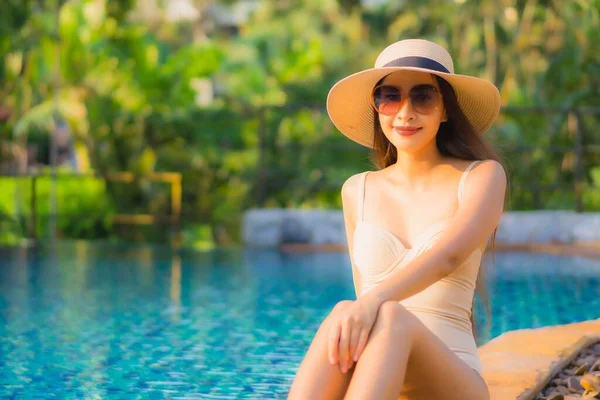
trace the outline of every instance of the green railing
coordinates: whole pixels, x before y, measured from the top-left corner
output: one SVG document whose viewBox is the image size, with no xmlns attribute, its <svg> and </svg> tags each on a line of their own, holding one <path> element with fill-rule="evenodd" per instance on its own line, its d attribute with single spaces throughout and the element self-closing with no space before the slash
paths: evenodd
<svg viewBox="0 0 600 400">
<path fill-rule="evenodd" d="M 39 236 L 39 196 L 38 189 L 42 180 L 51 180 L 50 185 L 55 187 L 50 189 L 56 192 L 58 183 L 67 180 L 75 180 L 81 182 L 85 180 L 100 180 L 106 184 L 118 182 L 125 183 L 132 183 L 141 178 L 149 181 L 166 183 L 170 185 L 170 213 L 162 213 L 139 212 L 135 213 L 106 213 L 109 224 L 124 225 L 140 225 L 169 224 L 172 234 L 171 245 L 178 248 L 181 244 L 181 217 L 182 185 L 181 174 L 174 172 L 155 172 L 143 177 L 137 177 L 130 172 L 113 172 L 102 176 L 87 174 L 62 173 L 58 174 L 46 173 L 38 173 L 23 175 L 2 175 L 0 178 L 25 181 L 28 188 L 27 193 L 20 195 L 21 199 L 28 200 L 28 213 L 17 212 L 17 220 L 22 222 L 28 239 L 36 241 Z M 60 216 L 64 216 L 60 211 L 61 206 L 57 205 L 55 210 L 44 213 L 43 217 L 49 220 L 49 228 L 48 237 L 53 238 L 57 237 L 56 226 L 56 219 Z M 69 213 L 65 216 L 73 218 L 85 218 L 90 216 L 82 212 Z M 11 216 L 5 215 L 4 219 L 9 220 Z M 26 208 L 21 205 L 22 209 Z"/>
</svg>

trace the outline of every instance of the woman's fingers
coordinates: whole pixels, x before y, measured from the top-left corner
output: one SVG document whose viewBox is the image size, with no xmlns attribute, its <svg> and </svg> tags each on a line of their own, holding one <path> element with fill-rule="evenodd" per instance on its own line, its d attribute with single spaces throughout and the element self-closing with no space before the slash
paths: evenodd
<svg viewBox="0 0 600 400">
<path fill-rule="evenodd" d="M 348 361 L 350 360 L 351 356 L 349 352 L 350 339 L 352 327 L 350 323 L 350 319 L 346 317 L 342 320 L 341 329 L 341 333 L 339 343 L 339 354 L 340 368 L 342 373 L 346 372 L 348 368 Z"/>
<path fill-rule="evenodd" d="M 361 329 L 356 350 L 353 356 L 353 360 L 356 362 L 361 355 L 363 351 L 366 346 L 368 340 L 369 332 L 365 329 Z"/>
<path fill-rule="evenodd" d="M 349 346 L 349 351 L 348 358 L 351 362 L 356 361 L 355 357 L 354 357 L 357 351 L 359 340 L 362 330 L 360 326 L 354 325 L 352 329 Z"/>
<path fill-rule="evenodd" d="M 329 332 L 329 336 L 328 351 L 329 359 L 331 364 L 335 364 L 339 359 L 338 349 L 339 338 L 340 340 L 341 327 L 339 323 L 334 323 L 331 328 Z"/>
</svg>

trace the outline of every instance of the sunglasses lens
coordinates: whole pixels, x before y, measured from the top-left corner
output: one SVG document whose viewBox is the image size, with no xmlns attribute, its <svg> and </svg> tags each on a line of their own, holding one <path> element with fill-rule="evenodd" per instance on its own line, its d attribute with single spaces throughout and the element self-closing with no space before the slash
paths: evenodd
<svg viewBox="0 0 600 400">
<path fill-rule="evenodd" d="M 391 86 L 381 86 L 376 88 L 373 94 L 373 101 L 376 109 L 380 114 L 389 115 L 395 115 L 398 111 L 400 107 L 401 99 L 401 93 L 399 89 L 395 87 Z"/>
<path fill-rule="evenodd" d="M 417 88 L 414 88 L 410 93 L 411 104 L 416 111 L 422 114 L 428 114 L 434 111 L 439 104 L 440 97 L 438 91 L 433 87 L 421 87 Z"/>
<path fill-rule="evenodd" d="M 389 116 L 393 116 L 400 110 L 402 99 L 402 95 L 400 89 L 396 87 L 383 85 L 376 88 L 373 93 L 373 103 L 375 108 L 378 113 Z M 410 90 L 409 95 L 412 107 L 418 112 L 422 114 L 430 114 L 439 106 L 441 98 L 440 94 L 435 87 L 428 85 L 414 87 Z"/>
</svg>

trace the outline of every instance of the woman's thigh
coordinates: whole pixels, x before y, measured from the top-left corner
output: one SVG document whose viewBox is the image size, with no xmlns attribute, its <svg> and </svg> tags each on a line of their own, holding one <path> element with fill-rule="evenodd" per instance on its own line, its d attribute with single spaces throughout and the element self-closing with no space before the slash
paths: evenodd
<svg viewBox="0 0 600 400">
<path fill-rule="evenodd" d="M 337 304 L 319 328 L 297 371 L 288 396 L 289 399 L 331 399 L 342 398 L 347 388 L 353 373 L 353 369 L 350 369 L 346 374 L 342 374 L 339 368 L 339 364 L 333 365 L 329 362 L 328 355 L 328 331 L 333 319 L 337 317 L 339 313 L 352 304 L 352 301 L 343 301 Z"/>
<path fill-rule="evenodd" d="M 405 377 L 404 385 L 400 400 L 428 400 L 432 399 L 447 400 L 489 400 L 488 386 L 480 375 L 453 352 L 414 315 L 414 323 L 410 325 L 415 328 L 412 345 Z"/>
</svg>

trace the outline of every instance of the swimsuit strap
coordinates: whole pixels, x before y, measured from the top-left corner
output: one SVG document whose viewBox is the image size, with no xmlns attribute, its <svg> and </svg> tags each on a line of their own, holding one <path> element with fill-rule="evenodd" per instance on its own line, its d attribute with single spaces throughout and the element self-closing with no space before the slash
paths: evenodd
<svg viewBox="0 0 600 400">
<path fill-rule="evenodd" d="M 363 217 L 364 200 L 365 192 L 365 185 L 366 177 L 369 171 L 366 171 L 361 174 L 359 187 L 358 188 L 359 191 L 358 196 L 358 221 L 362 221 Z"/>
<path fill-rule="evenodd" d="M 474 161 L 470 164 L 469 165 L 463 173 L 460 180 L 458 190 L 458 199 L 459 203 L 462 199 L 464 190 L 464 185 L 467 177 L 472 168 L 482 161 L 481 160 L 478 160 Z"/>
</svg>

